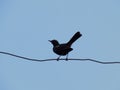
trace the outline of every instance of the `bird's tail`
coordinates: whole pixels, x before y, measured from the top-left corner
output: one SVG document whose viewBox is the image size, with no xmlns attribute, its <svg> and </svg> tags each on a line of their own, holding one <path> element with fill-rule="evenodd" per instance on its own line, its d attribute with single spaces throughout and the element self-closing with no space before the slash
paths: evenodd
<svg viewBox="0 0 120 90">
<path fill-rule="evenodd" d="M 71 46 L 73 43 L 74 42 L 83 35 L 79 32 L 76 32 L 73 36 L 68 42 L 67 45 Z"/>
</svg>

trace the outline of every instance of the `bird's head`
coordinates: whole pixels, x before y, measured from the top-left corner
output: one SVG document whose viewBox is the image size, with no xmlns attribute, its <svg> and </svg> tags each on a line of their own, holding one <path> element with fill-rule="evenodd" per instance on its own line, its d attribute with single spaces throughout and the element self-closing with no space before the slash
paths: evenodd
<svg viewBox="0 0 120 90">
<path fill-rule="evenodd" d="M 59 45 L 59 42 L 56 40 L 47 40 L 53 44 L 53 46 L 55 46 Z"/>
</svg>

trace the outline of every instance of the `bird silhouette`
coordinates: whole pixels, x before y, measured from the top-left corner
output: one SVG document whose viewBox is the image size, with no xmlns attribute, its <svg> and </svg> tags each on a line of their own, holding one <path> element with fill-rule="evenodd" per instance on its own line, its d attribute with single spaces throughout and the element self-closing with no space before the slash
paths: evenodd
<svg viewBox="0 0 120 90">
<path fill-rule="evenodd" d="M 58 55 L 60 56 L 57 58 L 57 62 L 61 56 L 65 56 L 66 54 L 66 60 L 68 60 L 68 53 L 74 49 L 72 48 L 71 47 L 71 46 L 76 40 L 82 36 L 83 35 L 79 32 L 76 32 L 70 40 L 66 43 L 64 43 L 60 44 L 57 40 L 48 40 L 52 43 L 53 47 L 53 52 L 57 54 Z"/>
</svg>

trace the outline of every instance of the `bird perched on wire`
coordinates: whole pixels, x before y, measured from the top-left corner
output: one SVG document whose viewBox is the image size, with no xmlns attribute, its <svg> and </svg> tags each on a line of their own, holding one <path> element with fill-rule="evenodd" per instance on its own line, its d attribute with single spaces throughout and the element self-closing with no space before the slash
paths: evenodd
<svg viewBox="0 0 120 90">
<path fill-rule="evenodd" d="M 53 52 L 59 55 L 58 59 L 57 57 L 57 62 L 59 60 L 60 56 L 64 56 L 67 55 L 66 58 L 67 61 L 68 59 L 68 53 L 74 49 L 72 48 L 71 47 L 71 46 L 76 40 L 82 36 L 83 35 L 79 32 L 76 32 L 70 40 L 66 43 L 61 44 L 56 40 L 49 40 L 53 45 Z"/>
</svg>

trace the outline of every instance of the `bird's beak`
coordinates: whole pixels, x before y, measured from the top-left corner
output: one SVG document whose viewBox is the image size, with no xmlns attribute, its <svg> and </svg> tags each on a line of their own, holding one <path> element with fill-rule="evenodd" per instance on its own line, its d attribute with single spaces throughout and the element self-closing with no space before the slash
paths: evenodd
<svg viewBox="0 0 120 90">
<path fill-rule="evenodd" d="M 51 42 L 51 40 L 47 40 L 50 42 Z"/>
</svg>

